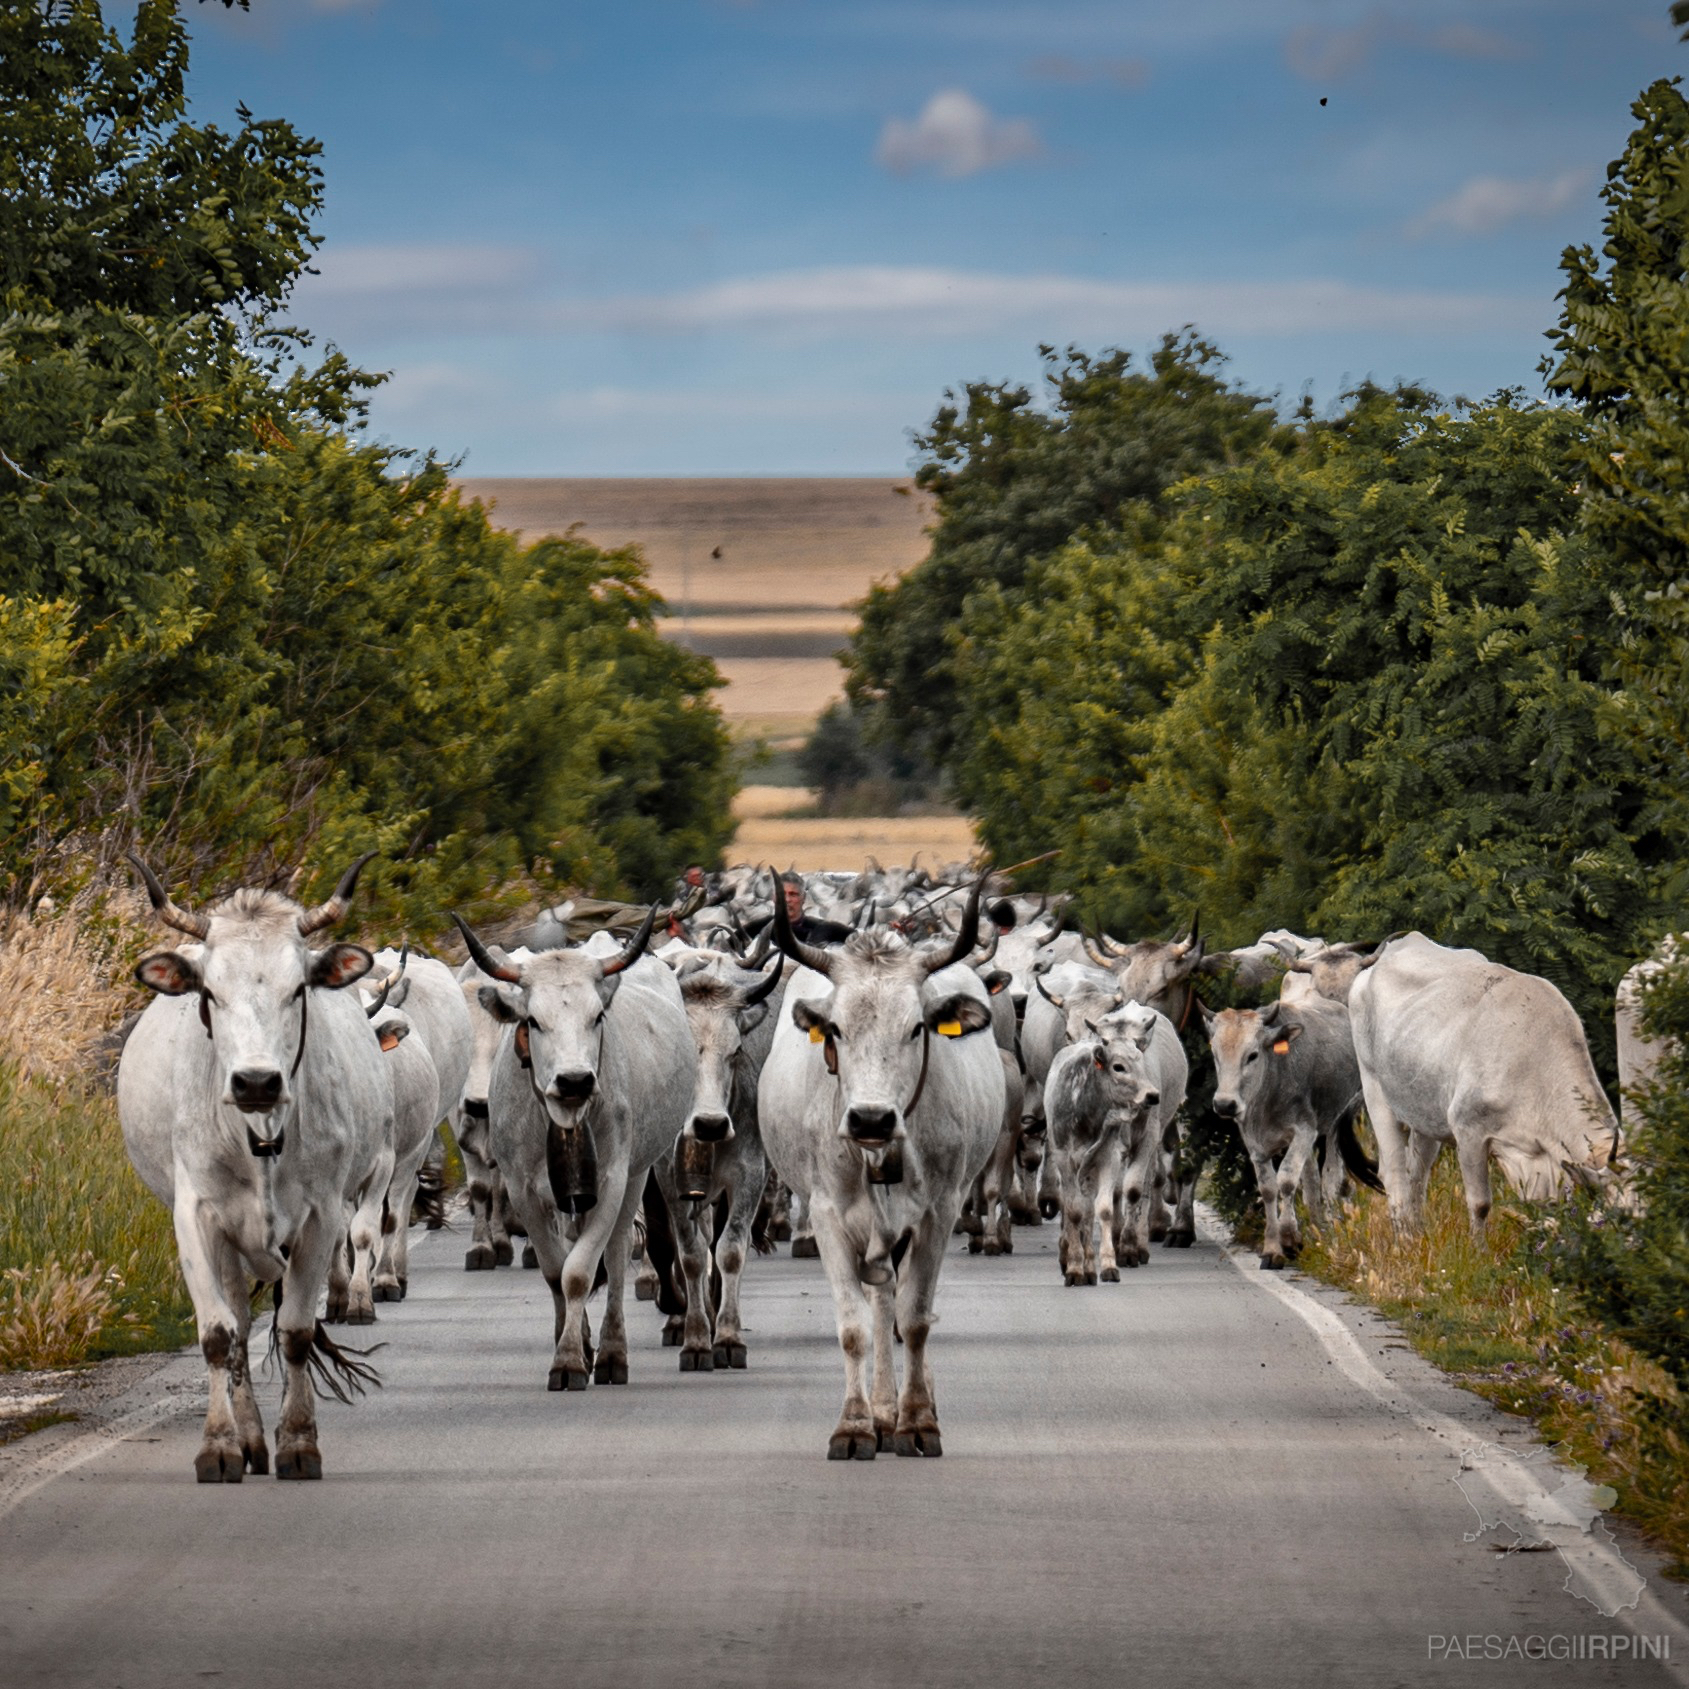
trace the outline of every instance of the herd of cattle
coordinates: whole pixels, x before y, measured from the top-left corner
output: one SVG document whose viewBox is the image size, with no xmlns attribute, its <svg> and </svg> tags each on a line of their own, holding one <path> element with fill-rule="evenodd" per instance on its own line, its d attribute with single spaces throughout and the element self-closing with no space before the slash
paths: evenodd
<svg viewBox="0 0 1689 1689">
<path fill-rule="evenodd" d="M 1409 932 L 1376 945 L 1328 944 L 1279 931 L 1242 950 L 1208 954 L 1200 935 L 1123 944 L 1066 930 L 1060 902 L 1012 895 L 1008 883 L 903 869 L 779 878 L 757 868 L 689 878 L 672 907 L 570 943 L 570 907 L 548 912 L 517 948 L 489 946 L 459 919 L 470 959 L 458 968 L 406 951 L 306 942 L 345 917 L 362 861 L 313 909 L 268 890 L 240 890 L 204 913 L 181 908 L 137 859 L 155 911 L 190 943 L 143 958 L 135 973 L 156 994 L 124 1044 L 117 1089 L 126 1147 L 143 1181 L 171 1209 L 211 1387 L 197 1477 L 233 1483 L 270 1462 L 247 1354 L 254 1278 L 274 1287 L 273 1342 L 286 1366 L 276 1476 L 319 1478 L 315 1391 L 355 1392 L 374 1375 L 323 1323 L 373 1321 L 375 1303 L 404 1297 L 412 1205 L 440 1155 L 437 1126 L 449 1120 L 462 1153 L 474 1226 L 468 1268 L 512 1264 L 517 1235 L 554 1296 L 550 1389 L 628 1383 L 625 1277 L 656 1299 L 683 1372 L 746 1365 L 739 1283 L 748 1255 L 789 1236 L 794 1254 L 819 1255 L 833 1295 L 847 1386 L 830 1458 L 942 1453 L 928 1342 L 941 1263 L 958 1231 L 974 1253 L 1011 1251 L 1013 1222 L 1060 1217 L 1059 1263 L 1067 1285 L 1095 1284 L 1148 1261 L 1150 1244 L 1190 1245 L 1203 1130 L 1240 1133 L 1266 1210 L 1261 1266 L 1282 1267 L 1298 1246 L 1296 1193 L 1317 1220 L 1352 1176 L 1385 1191 L 1398 1224 L 1416 1225 L 1441 1145 L 1454 1142 L 1474 1228 L 1488 1215 L 1492 1157 L 1526 1197 L 1612 1174 L 1619 1137 L 1574 1010 L 1550 984 Z M 1261 1006 L 1210 1011 L 1198 994 L 1206 980 Z M 1353 1132 L 1363 1106 L 1379 1149 L 1375 1168 Z M 586 1304 L 600 1285 L 608 1295 L 596 1334 Z"/>
</svg>

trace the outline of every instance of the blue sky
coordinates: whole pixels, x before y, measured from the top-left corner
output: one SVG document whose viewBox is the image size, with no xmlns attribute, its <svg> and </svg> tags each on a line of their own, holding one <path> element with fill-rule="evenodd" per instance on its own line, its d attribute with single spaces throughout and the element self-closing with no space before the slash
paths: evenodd
<svg viewBox="0 0 1689 1689">
<path fill-rule="evenodd" d="M 1039 341 L 1142 348 L 1190 321 L 1230 353 L 1236 378 L 1293 402 L 1306 387 L 1322 406 L 1357 378 L 1412 378 L 1468 395 L 1535 380 L 1565 244 L 1598 237 L 1602 168 L 1621 149 L 1636 92 L 1689 66 L 1659 0 L 1113 0 L 599 0 L 254 0 L 250 14 L 193 5 L 195 115 L 228 123 L 238 100 L 322 139 L 328 181 L 319 272 L 297 290 L 293 315 L 368 367 L 392 372 L 373 408 L 373 433 L 463 457 L 469 474 L 878 473 L 901 470 L 945 388 L 973 378 L 1035 378 Z"/>
</svg>

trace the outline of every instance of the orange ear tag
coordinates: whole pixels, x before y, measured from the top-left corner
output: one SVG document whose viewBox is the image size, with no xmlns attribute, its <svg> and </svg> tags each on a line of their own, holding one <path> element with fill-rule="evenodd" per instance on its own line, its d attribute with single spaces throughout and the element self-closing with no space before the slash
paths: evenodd
<svg viewBox="0 0 1689 1689">
<path fill-rule="evenodd" d="M 824 1042 L 824 1035 L 820 1027 L 816 1026 L 811 1026 L 808 1033 L 809 1041 L 813 1044 L 819 1044 Z"/>
<path fill-rule="evenodd" d="M 1280 1039 L 1274 1043 L 1272 1047 L 1273 1053 L 1281 1055 L 1287 1053 L 1290 1047 L 1290 1043 L 1288 1039 Z"/>
<path fill-rule="evenodd" d="M 380 1036 L 380 1049 L 384 1052 L 389 1052 L 396 1048 L 401 1040 L 395 1035 L 389 1032 Z"/>
<path fill-rule="evenodd" d="M 951 1020 L 938 1023 L 936 1030 L 942 1037 L 957 1037 L 962 1035 L 962 1026 L 960 1020 Z"/>
</svg>

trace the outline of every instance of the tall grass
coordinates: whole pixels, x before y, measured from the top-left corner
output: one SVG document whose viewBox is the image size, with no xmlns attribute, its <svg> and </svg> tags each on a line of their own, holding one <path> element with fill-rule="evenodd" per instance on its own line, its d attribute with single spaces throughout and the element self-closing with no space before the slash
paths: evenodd
<svg viewBox="0 0 1689 1689">
<path fill-rule="evenodd" d="M 1325 1229 L 1309 1228 L 1300 1268 L 1358 1295 L 1398 1322 L 1416 1349 L 1494 1405 L 1534 1420 L 1542 1434 L 1619 1494 L 1615 1509 L 1647 1530 L 1674 1555 L 1673 1575 L 1689 1577 L 1689 1444 L 1683 1398 L 1668 1374 L 1614 1337 L 1579 1304 L 1574 1289 L 1553 1284 L 1538 1251 L 1531 1213 L 1518 1203 L 1498 1201 L 1483 1241 L 1472 1239 L 1460 1178 L 1451 1157 L 1444 1157 L 1433 1173 L 1423 1230 L 1416 1235 L 1397 1235 L 1382 1197 L 1362 1191 Z"/>
<path fill-rule="evenodd" d="M 99 1356 L 178 1345 L 191 1335 L 191 1309 L 178 1271 L 171 1216 L 136 1178 L 125 1153 L 114 1100 L 91 1083 L 92 1045 L 120 1021 L 135 999 L 120 977 L 138 938 L 122 908 L 108 915 L 80 903 L 42 919 L 14 921 L 0 943 L 0 1368 L 61 1367 Z"/>
</svg>

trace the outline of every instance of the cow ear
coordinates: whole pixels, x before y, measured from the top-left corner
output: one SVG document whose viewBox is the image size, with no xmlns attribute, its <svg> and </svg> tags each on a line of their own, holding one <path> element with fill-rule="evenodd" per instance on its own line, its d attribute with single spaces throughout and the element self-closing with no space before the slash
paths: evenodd
<svg viewBox="0 0 1689 1689">
<path fill-rule="evenodd" d="M 791 1014 L 794 1024 L 800 1029 L 813 1035 L 818 1034 L 825 1036 L 829 1030 L 826 1018 L 815 1005 L 801 999 L 793 1002 Z"/>
<path fill-rule="evenodd" d="M 1156 1029 L 1156 1022 L 1152 1020 L 1137 1030 L 1136 1039 L 1139 1049 L 1146 1052 L 1153 1041 Z"/>
<path fill-rule="evenodd" d="M 386 1053 L 392 1050 L 413 1031 L 411 1025 L 402 1020 L 385 1021 L 375 1028 L 381 1050 Z"/>
<path fill-rule="evenodd" d="M 496 985 L 484 985 L 477 991 L 477 999 L 483 1010 L 499 1023 L 510 1024 L 521 1018 L 514 1006 L 510 1004 Z"/>
<path fill-rule="evenodd" d="M 339 990 L 364 977 L 374 966 L 374 956 L 366 949 L 357 945 L 341 943 L 312 954 L 306 979 L 312 987 Z"/>
<path fill-rule="evenodd" d="M 1288 1052 L 1291 1041 L 1302 1034 L 1303 1028 L 1299 1023 L 1287 1022 L 1277 1026 L 1274 1030 L 1276 1034 L 1272 1045 L 1273 1053 L 1282 1055 Z"/>
<path fill-rule="evenodd" d="M 982 980 L 990 996 L 997 996 L 1012 983 L 1012 975 L 1003 969 L 994 969 L 982 976 Z"/>
<path fill-rule="evenodd" d="M 203 989 L 203 979 L 197 963 L 174 952 L 166 951 L 145 957 L 136 966 L 134 972 L 136 979 L 150 990 L 166 996 L 184 995 Z"/>
<path fill-rule="evenodd" d="M 990 1009 L 970 994 L 956 993 L 934 1004 L 926 1010 L 925 1021 L 928 1028 L 945 1036 L 958 1037 L 982 1030 L 990 1025 Z"/>
<path fill-rule="evenodd" d="M 760 1025 L 768 1013 L 768 1006 L 765 1001 L 740 1007 L 737 1012 L 737 1022 L 742 1035 L 747 1035 Z"/>
</svg>

